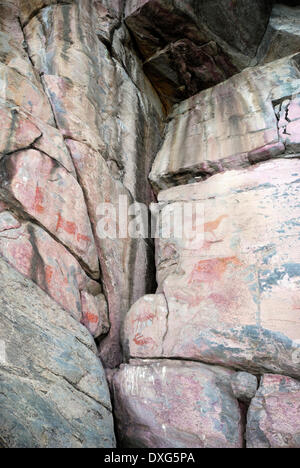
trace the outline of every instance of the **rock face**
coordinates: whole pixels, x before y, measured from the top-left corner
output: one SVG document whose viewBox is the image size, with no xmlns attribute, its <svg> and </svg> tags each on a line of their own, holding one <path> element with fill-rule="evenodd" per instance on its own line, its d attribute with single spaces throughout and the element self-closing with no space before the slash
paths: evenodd
<svg viewBox="0 0 300 468">
<path fill-rule="evenodd" d="M 157 190 L 165 189 L 171 186 L 201 180 L 218 172 L 248 166 L 254 163 L 286 154 L 299 152 L 299 124 L 300 112 L 299 103 L 300 81 L 299 63 L 300 55 L 295 55 L 258 68 L 250 68 L 221 84 L 195 96 L 177 106 L 172 112 L 164 143 L 154 163 L 150 177 Z"/>
<path fill-rule="evenodd" d="M 300 248 L 299 244 L 300 116 L 300 1 L 239 0 L 0 0 L 0 433 L 0 447 L 111 447 L 115 446 L 110 400 L 100 357 L 111 385 L 118 437 L 123 447 L 299 447 L 298 384 L 300 377 Z"/>
<path fill-rule="evenodd" d="M 245 372 L 238 372 L 232 376 L 231 382 L 231 386 L 234 396 L 239 400 L 245 403 L 249 403 L 255 395 L 257 390 L 258 382 L 256 376 Z"/>
<path fill-rule="evenodd" d="M 300 448 L 300 423 L 299 419 L 300 403 L 299 393 L 300 391 L 300 382 L 287 377 L 278 375 L 264 375 L 262 381 L 254 399 L 252 400 L 248 415 L 247 432 L 247 448 Z"/>
<path fill-rule="evenodd" d="M 232 395 L 230 385 L 230 378 L 233 372 L 219 367 L 212 367 L 197 363 L 181 362 L 163 360 L 158 362 L 148 361 L 137 362 L 133 361 L 128 365 L 123 365 L 112 379 L 112 384 L 117 422 L 122 444 L 126 446 L 164 448 L 241 448 L 243 443 L 242 435 L 241 412 L 237 401 Z"/>
<path fill-rule="evenodd" d="M 205 182 L 177 187 L 159 193 L 159 200 L 163 206 L 161 210 L 162 226 L 166 223 L 171 210 L 183 213 L 188 203 L 198 204 L 202 208 L 196 221 L 203 231 L 198 242 L 191 243 L 189 239 L 178 237 L 178 219 L 171 227 L 170 238 L 164 239 L 163 226 L 157 245 L 157 276 L 159 289 L 164 296 L 167 305 L 159 307 L 151 295 L 134 306 L 126 317 L 125 333 L 131 357 L 175 357 L 202 361 L 260 373 L 266 371 L 281 372 L 299 378 L 299 362 L 292 359 L 293 354 L 299 347 L 299 334 L 300 326 L 298 310 L 299 297 L 299 230 L 297 220 L 300 216 L 299 205 L 299 184 L 300 164 L 298 159 L 285 160 L 280 159 L 254 166 L 249 170 L 231 171 L 211 177 Z"/>
<path fill-rule="evenodd" d="M 284 5 L 280 4 L 275 4 L 272 13 L 268 27 L 257 54 L 258 60 L 262 63 L 270 62 L 294 53 L 299 52 L 300 48 L 300 5 L 293 7 Z M 294 5 L 298 5 L 296 1 Z"/>
<path fill-rule="evenodd" d="M 1 354 L 0 369 L 0 446 L 12 448 L 46 448 L 113 447 L 115 443 L 109 393 L 103 369 L 96 355 L 96 347 L 88 331 L 54 302 L 32 282 L 21 276 L 0 257 L 0 289 L 6 293 L 0 296 L 0 342 L 5 345 L 5 352 Z"/>
<path fill-rule="evenodd" d="M 173 1 L 169 0 L 130 0 L 126 2 L 125 11 L 126 24 L 133 33 L 145 61 L 144 66 L 145 71 L 158 89 L 161 97 L 166 106 L 183 99 L 201 90 L 213 86 L 238 72 L 250 64 L 263 37 L 268 21 L 270 13 L 270 2 L 263 0 L 210 1 L 200 0 Z"/>
</svg>

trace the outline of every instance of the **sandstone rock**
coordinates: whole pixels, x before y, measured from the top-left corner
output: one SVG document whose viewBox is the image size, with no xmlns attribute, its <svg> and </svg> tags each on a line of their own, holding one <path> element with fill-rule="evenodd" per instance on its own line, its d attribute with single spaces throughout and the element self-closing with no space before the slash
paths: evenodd
<svg viewBox="0 0 300 468">
<path fill-rule="evenodd" d="M 22 210 L 36 220 L 76 255 L 86 268 L 95 278 L 99 277 L 99 265 L 94 240 L 82 190 L 75 178 L 55 161 L 39 151 L 29 149 L 12 154 L 1 160 L 1 185 L 2 199 L 11 198 L 13 204 L 14 200 L 21 205 Z"/>
<path fill-rule="evenodd" d="M 93 314 L 97 308 L 99 314 L 99 310 L 96 297 L 101 291 L 101 286 L 87 276 L 75 258 L 67 249 L 57 242 L 46 232 L 41 228 L 31 223 L 18 220 L 9 210 L 4 208 L 0 214 L 0 253 L 9 263 L 21 273 L 35 282 L 59 304 L 75 318 L 80 321 L 87 308 L 84 299 L 88 293 L 89 302 L 94 301 Z"/>
<path fill-rule="evenodd" d="M 119 237 L 120 226 L 118 221 L 121 213 L 126 213 L 127 207 L 132 203 L 132 198 L 121 182 L 112 176 L 106 162 L 100 154 L 83 144 L 72 140 L 66 140 L 76 168 L 80 183 L 84 191 L 95 236 L 101 267 L 102 279 L 109 305 L 109 315 L 111 326 L 109 336 L 101 344 L 101 356 L 107 367 L 116 367 L 122 360 L 120 345 L 120 331 L 125 315 L 132 304 L 143 295 L 145 291 L 152 292 L 152 273 L 151 250 L 143 239 L 131 239 L 126 232 Z M 115 209 L 117 229 L 112 238 L 102 236 L 97 232 L 98 224 L 105 213 L 101 211 L 106 203 Z"/>
<path fill-rule="evenodd" d="M 300 160 L 281 160 L 266 162 L 248 169 L 216 175 L 201 183 L 172 188 L 159 194 L 159 201 L 163 204 L 161 217 L 164 223 L 168 218 L 168 208 L 197 201 L 202 209 L 198 216 L 202 232 L 198 243 L 177 235 L 178 221 L 171 227 L 170 238 L 163 238 L 161 229 L 157 244 L 156 259 L 160 291 L 166 296 L 168 314 L 166 332 L 162 342 L 158 321 L 165 320 L 166 310 L 156 313 L 156 303 L 146 299 L 140 303 L 140 309 L 135 306 L 128 314 L 126 326 L 128 344 L 131 356 L 154 357 L 163 352 L 160 356 L 196 360 L 233 367 L 255 373 L 274 372 L 299 377 L 299 364 L 294 362 L 292 356 L 299 348 L 299 315 L 297 311 L 299 302 L 299 205 L 298 201 Z M 152 319 L 144 322 L 142 318 L 149 315 Z M 134 340 L 138 332 L 139 336 L 138 345 Z"/>
<path fill-rule="evenodd" d="M 289 130 L 286 129 L 288 122 L 282 115 L 282 124 L 278 122 L 281 107 L 286 100 L 298 103 L 297 95 L 300 89 L 298 54 L 259 68 L 250 68 L 226 81 L 183 102 L 175 108 L 167 128 L 167 133 L 162 147 L 155 160 L 150 176 L 151 181 L 157 190 L 167 188 L 173 185 L 183 184 L 197 181 L 221 171 L 242 167 L 264 160 L 276 157 L 281 154 L 299 152 L 299 133 L 298 122 L 290 124 Z M 296 143 L 285 147 L 290 140 Z"/>
<path fill-rule="evenodd" d="M 125 27 L 121 28 L 115 33 L 112 48 L 114 57 L 121 62 L 127 73 L 117 61 L 111 58 L 105 46 L 98 40 L 92 15 L 88 16 L 86 12 L 74 4 L 50 7 L 32 19 L 25 29 L 30 56 L 36 67 L 43 75 L 43 80 L 54 111 L 57 123 L 64 136 L 86 144 L 96 151 L 100 151 L 102 156 L 109 161 L 116 164 L 120 179 L 131 193 L 134 198 L 145 203 L 152 201 L 152 196 L 148 178 L 151 166 L 161 141 L 163 108 L 157 96 L 142 70 L 142 65 L 133 53 L 131 40 Z M 66 41 L 63 28 L 66 16 L 70 24 L 69 36 L 70 40 Z M 85 21 L 78 27 L 78 16 L 83 16 Z M 81 62 L 81 67 L 76 66 Z"/>
<path fill-rule="evenodd" d="M 168 306 L 164 294 L 158 294 L 154 295 L 148 295 L 141 298 L 134 304 L 130 310 L 129 315 L 130 319 L 126 319 L 124 327 L 124 343 L 123 350 L 126 354 L 141 358 L 148 357 L 159 357 L 163 356 L 163 343 L 167 330 Z"/>
<path fill-rule="evenodd" d="M 126 236 L 121 239 L 98 239 L 96 231 L 98 220 L 97 209 L 101 203 L 112 203 L 116 207 L 122 194 L 130 204 L 134 199 L 148 204 L 154 199 L 148 177 L 153 160 L 161 141 L 163 108 L 154 90 L 142 72 L 142 65 L 134 53 L 130 37 L 125 27 L 120 27 L 118 32 L 114 34 L 112 50 L 114 58 L 111 57 L 106 47 L 99 39 L 103 39 L 99 17 L 109 9 L 117 22 L 122 10 L 122 2 L 80 2 L 69 4 L 50 2 L 46 8 L 31 10 L 30 17 L 22 20 L 30 58 L 41 75 L 45 89 L 49 97 L 58 127 L 68 143 L 79 181 L 83 189 L 96 241 L 105 292 L 108 299 L 111 328 L 109 336 L 101 345 L 101 355 L 106 365 L 115 366 L 122 362 L 119 333 L 125 315 L 132 304 L 146 292 L 152 292 L 152 249 L 144 240 L 130 239 Z M 117 23 L 110 29 L 111 37 Z"/>
<path fill-rule="evenodd" d="M 0 0 L 0 32 L 4 35 L 20 45 L 21 48 L 24 38 L 23 33 L 18 19 L 20 11 L 19 10 L 19 0 Z"/>
<path fill-rule="evenodd" d="M 199 1 L 189 0 L 184 2 L 167 0 L 131 0 L 126 2 L 125 11 L 126 23 L 133 33 L 142 54 L 146 62 L 145 70 L 156 86 L 166 106 L 175 101 L 181 100 L 201 90 L 219 83 L 249 65 L 262 39 L 268 22 L 270 11 L 270 3 L 266 1 L 252 1 L 238 0 L 233 2 L 223 1 Z"/>
<path fill-rule="evenodd" d="M 276 4 L 275 3 L 267 30 L 257 55 L 260 63 L 265 63 L 273 61 L 300 51 L 300 5 L 292 7 L 280 4 Z"/>
<path fill-rule="evenodd" d="M 232 395 L 230 387 L 230 379 L 232 371 L 217 367 L 194 363 L 163 360 L 161 361 L 133 361 L 128 365 L 122 365 L 119 371 L 115 372 L 112 378 L 112 385 L 118 429 L 121 444 L 126 447 L 169 448 L 242 448 L 242 427 L 240 410 L 237 401 Z"/>
<path fill-rule="evenodd" d="M 0 156 L 29 148 L 29 147 L 38 149 L 60 163 L 65 169 L 76 177 L 74 166 L 70 155 L 60 132 L 55 128 L 34 117 L 20 109 L 0 102 L 0 113 L 2 125 L 0 131 Z"/>
<path fill-rule="evenodd" d="M 108 312 L 107 303 L 105 298 L 103 294 L 101 294 L 94 296 L 85 291 L 82 291 L 81 294 L 82 314 L 82 318 L 81 322 L 86 326 L 94 337 L 97 338 L 108 333 L 110 326 L 108 316 Z"/>
<path fill-rule="evenodd" d="M 19 0 L 20 18 L 23 25 L 25 25 L 37 14 L 38 14 L 40 10 L 49 6 L 61 3 L 66 4 L 72 4 L 74 0 Z"/>
<path fill-rule="evenodd" d="M 50 125 L 54 125 L 53 114 L 48 100 L 44 92 L 41 84 L 32 83 L 31 81 L 12 68 L 0 62 L 0 99 L 8 102 L 23 108 L 34 116 L 39 118 Z"/>
<path fill-rule="evenodd" d="M 12 448 L 49 448 L 114 447 L 115 443 L 109 395 L 104 372 L 100 362 L 96 356 L 96 348 L 88 331 L 56 304 L 41 290 L 10 267 L 4 260 L 0 258 L 0 304 L 0 341 L 5 344 L 5 357 L 1 353 L 0 372 L 0 438 L 2 446 Z"/>
<path fill-rule="evenodd" d="M 256 393 L 258 385 L 257 377 L 251 374 L 244 372 L 238 372 L 232 376 L 231 383 L 231 387 L 234 395 L 237 399 L 246 403 L 249 403 Z"/>
<path fill-rule="evenodd" d="M 300 424 L 299 420 L 300 406 L 300 385 L 299 381 L 280 375 L 264 375 L 257 393 L 250 406 L 248 414 L 247 431 L 246 435 L 247 439 L 247 448 L 300 448 Z M 298 363 L 300 362 L 298 355 Z"/>
</svg>

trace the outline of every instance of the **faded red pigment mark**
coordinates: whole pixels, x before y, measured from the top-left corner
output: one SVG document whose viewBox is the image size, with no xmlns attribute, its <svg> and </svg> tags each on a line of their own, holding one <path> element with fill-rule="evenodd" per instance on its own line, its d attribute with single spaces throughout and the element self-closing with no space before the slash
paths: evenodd
<svg viewBox="0 0 300 468">
<path fill-rule="evenodd" d="M 203 260 L 197 263 L 194 268 L 192 272 L 189 280 L 189 284 L 198 283 L 212 283 L 215 281 L 220 281 L 228 266 L 228 265 L 232 264 L 238 266 L 243 265 L 237 257 L 226 257 L 228 258 L 211 259 L 207 260 Z"/>
<path fill-rule="evenodd" d="M 75 235 L 76 231 L 76 224 L 72 222 L 65 220 L 58 212 L 58 219 L 56 227 L 56 231 L 59 231 L 57 230 L 62 229 L 69 234 Z"/>
<path fill-rule="evenodd" d="M 51 282 L 53 275 L 54 271 L 53 267 L 52 267 L 48 265 L 46 265 L 45 268 L 45 275 L 47 284 L 49 284 Z"/>
<path fill-rule="evenodd" d="M 91 239 L 89 238 L 91 237 L 78 233 L 77 236 L 77 240 L 78 242 L 83 241 L 87 242 L 88 243 L 89 243 Z"/>
<path fill-rule="evenodd" d="M 156 315 L 151 309 L 151 307 L 147 306 L 149 307 L 145 307 L 137 316 L 133 321 L 133 323 L 139 322 L 143 323 L 148 321 L 151 320 L 152 322 L 155 317 L 156 319 Z"/>
<path fill-rule="evenodd" d="M 92 313 L 88 312 L 87 311 L 84 315 L 83 320 L 85 322 L 92 323 L 96 323 L 94 324 L 98 323 L 99 319 L 100 318 L 96 315 Z"/>
<path fill-rule="evenodd" d="M 194 307 L 200 304 L 201 301 L 203 301 L 204 297 L 199 295 L 199 294 L 191 290 L 189 290 L 185 293 L 184 291 L 178 291 L 174 292 L 174 298 L 178 301 L 182 303 L 188 304 L 189 307 Z"/>
<path fill-rule="evenodd" d="M 208 232 L 214 236 L 215 239 L 216 237 L 216 236 L 214 232 L 219 226 L 221 224 L 222 220 L 228 217 L 228 215 L 221 215 L 215 220 L 204 224 L 204 232 Z"/>
<path fill-rule="evenodd" d="M 42 190 L 40 187 L 36 187 L 35 197 L 34 206 L 34 210 L 38 213 L 43 213 L 45 209 L 44 210 L 43 203 L 43 195 Z"/>
<path fill-rule="evenodd" d="M 133 341 L 134 341 L 136 345 L 142 346 L 151 344 L 152 346 L 156 344 L 152 338 L 151 337 L 147 337 L 147 338 L 142 335 L 138 333 L 137 333 L 134 338 Z"/>
</svg>

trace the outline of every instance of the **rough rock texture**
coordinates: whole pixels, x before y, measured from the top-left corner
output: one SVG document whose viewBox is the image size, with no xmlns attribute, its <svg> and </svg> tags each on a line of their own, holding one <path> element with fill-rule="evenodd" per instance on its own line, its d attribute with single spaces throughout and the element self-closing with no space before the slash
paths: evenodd
<svg viewBox="0 0 300 468">
<path fill-rule="evenodd" d="M 300 382 L 287 377 L 276 375 L 264 375 L 259 388 L 254 399 L 252 400 L 248 414 L 247 431 L 247 448 L 300 448 L 300 423 L 299 419 L 300 409 Z"/>
<path fill-rule="evenodd" d="M 103 372 L 92 336 L 112 387 L 119 440 L 126 447 L 244 447 L 243 439 L 248 418 L 247 446 L 297 446 L 299 437 L 297 406 L 293 398 L 298 389 L 300 345 L 299 288 L 300 73 L 299 0 L 237 0 L 0 0 L 0 258 L 0 303 L 0 446 L 69 447 L 113 447 L 114 441 L 110 404 Z M 131 230 L 132 221 L 142 210 L 152 222 L 152 236 L 143 238 Z M 180 215 L 167 235 L 168 222 L 181 208 L 187 209 L 182 237 Z M 194 222 L 200 236 L 193 240 Z M 262 384 L 255 397 L 257 378 Z M 4 359 L 5 344 L 8 360 Z"/>
<path fill-rule="evenodd" d="M 115 443 L 109 393 L 103 369 L 96 355 L 96 348 L 88 331 L 49 298 L 45 293 L 29 280 L 24 278 L 0 257 L 0 290 L 6 292 L 0 296 L 0 340 L 5 343 L 5 360 L 0 361 L 0 446 L 12 448 L 46 448 L 113 447 Z"/>
<path fill-rule="evenodd" d="M 145 62 L 144 69 L 156 87 L 166 107 L 199 91 L 213 86 L 241 70 L 250 64 L 263 37 L 268 23 L 270 12 L 270 2 L 266 0 L 236 0 L 232 1 L 222 0 L 213 1 L 199 0 L 128 0 L 125 6 L 125 16 L 126 24 L 133 33 Z"/>
<path fill-rule="evenodd" d="M 241 167 L 281 155 L 299 152 L 299 127 L 300 109 L 299 105 L 300 77 L 299 65 L 300 55 L 295 55 L 258 68 L 250 68 L 221 84 L 195 96 L 175 107 L 171 115 L 163 145 L 155 160 L 150 177 L 155 187 L 160 190 L 173 186 L 200 180 L 218 172 Z M 292 106 L 293 111 L 290 115 L 289 106 Z"/>
<path fill-rule="evenodd" d="M 231 387 L 234 395 L 237 399 L 246 403 L 249 403 L 256 393 L 258 385 L 257 377 L 251 374 L 244 372 L 238 372 L 232 376 L 231 383 Z"/>
<path fill-rule="evenodd" d="M 299 348 L 300 326 L 298 309 L 300 296 L 299 287 L 300 264 L 299 253 L 299 185 L 300 163 L 298 159 L 285 160 L 279 159 L 239 171 L 231 171 L 211 177 L 205 182 L 172 188 L 159 194 L 162 223 L 167 222 L 169 210 L 182 209 L 189 202 L 199 203 L 203 209 L 197 217 L 203 233 L 198 242 L 191 243 L 188 238 L 176 238 L 178 221 L 171 228 L 171 237 L 165 240 L 161 229 L 156 253 L 159 291 L 164 294 L 167 305 L 158 307 L 152 296 L 145 298 L 131 309 L 126 319 L 125 336 L 131 357 L 177 357 L 220 364 L 256 372 L 273 371 L 299 377 L 299 363 L 292 360 L 293 353 Z"/>
<path fill-rule="evenodd" d="M 231 393 L 230 380 L 233 372 L 219 367 L 194 363 L 163 360 L 158 362 L 148 361 L 133 361 L 128 365 L 124 365 L 112 376 L 112 384 L 116 418 L 121 444 L 127 447 L 182 448 L 241 448 L 243 444 L 242 434 L 241 413 L 238 403 Z"/>
<path fill-rule="evenodd" d="M 298 5 L 299 6 L 293 7 L 280 4 L 275 4 L 272 13 L 268 27 L 263 40 L 258 51 L 257 57 L 260 63 L 265 63 L 270 62 L 294 53 L 299 52 L 300 48 L 300 6 L 298 1 Z"/>
<path fill-rule="evenodd" d="M 102 239 L 95 233 L 100 216 L 96 214 L 100 203 L 113 203 L 117 208 L 120 194 L 126 197 L 128 205 L 135 200 L 149 204 L 153 199 L 151 189 L 147 179 L 151 165 L 160 143 L 162 127 L 162 106 L 149 82 L 143 75 L 142 66 L 131 50 L 131 45 L 124 26 L 116 31 L 116 39 L 113 38 L 113 54 L 118 60 L 111 57 L 105 43 L 98 40 L 104 37 L 98 32 L 99 22 L 98 14 L 91 14 L 92 8 L 91 2 L 78 1 L 71 4 L 51 5 L 37 13 L 28 23 L 24 20 L 24 31 L 31 59 L 40 74 L 51 103 L 57 125 L 67 142 L 76 170 L 79 183 L 83 189 L 96 241 L 102 272 L 102 278 L 109 304 L 111 327 L 109 338 L 101 344 L 101 354 L 107 366 L 114 367 L 122 361 L 119 334 L 123 318 L 128 309 L 145 291 L 152 292 L 151 278 L 146 284 L 144 278 L 151 277 L 152 250 L 144 241 L 137 242 L 127 237 L 118 240 Z M 101 2 L 96 2 L 96 11 L 101 15 Z"/>
<path fill-rule="evenodd" d="M 85 325 L 100 344 L 101 357 L 106 366 L 115 367 L 123 360 L 120 338 L 120 331 L 125 314 L 133 303 L 147 292 L 152 292 L 155 285 L 152 242 L 141 239 L 131 239 L 127 234 L 117 241 L 97 236 L 97 225 L 102 216 L 97 211 L 101 203 L 112 203 L 117 207 L 120 195 L 124 197 L 128 205 L 136 200 L 149 205 L 154 198 L 148 178 L 152 163 L 159 147 L 163 130 L 163 107 L 155 91 L 143 71 L 129 32 L 122 21 L 123 1 L 88 0 L 0 0 L 0 253 L 16 270 L 31 279 L 75 319 Z M 104 419 L 99 422 L 94 432 L 112 431 Z M 56 445 L 59 438 L 58 432 L 53 438 L 46 436 L 43 445 Z M 90 440 L 78 439 L 78 446 L 93 445 L 92 434 Z M 61 446 L 77 445 L 61 438 Z M 82 366 L 74 353 L 74 368 Z M 40 419 L 42 424 L 48 424 L 45 411 Z M 21 432 L 15 446 L 22 445 Z M 111 446 L 113 438 L 105 444 Z"/>
</svg>

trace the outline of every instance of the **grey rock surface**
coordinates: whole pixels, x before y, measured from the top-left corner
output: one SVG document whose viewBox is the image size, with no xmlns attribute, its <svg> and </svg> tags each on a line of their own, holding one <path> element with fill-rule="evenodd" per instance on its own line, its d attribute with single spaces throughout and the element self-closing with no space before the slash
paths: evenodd
<svg viewBox="0 0 300 468">
<path fill-rule="evenodd" d="M 56 448 L 113 447 L 115 443 L 109 393 L 102 365 L 96 354 L 96 348 L 92 338 L 88 331 L 59 306 L 45 293 L 32 282 L 22 276 L 0 258 L 0 342 L 1 346 L 0 365 L 0 446 L 11 448 Z"/>
<path fill-rule="evenodd" d="M 232 376 L 231 383 L 231 387 L 234 395 L 237 399 L 246 403 L 249 403 L 256 393 L 258 385 L 257 377 L 249 373 L 245 372 L 238 372 Z"/>
</svg>

